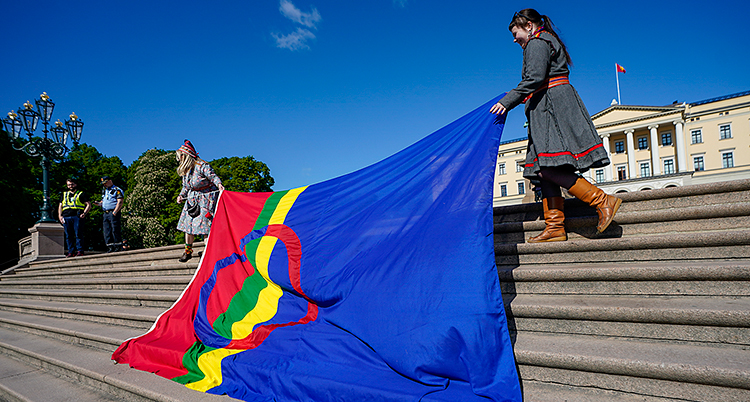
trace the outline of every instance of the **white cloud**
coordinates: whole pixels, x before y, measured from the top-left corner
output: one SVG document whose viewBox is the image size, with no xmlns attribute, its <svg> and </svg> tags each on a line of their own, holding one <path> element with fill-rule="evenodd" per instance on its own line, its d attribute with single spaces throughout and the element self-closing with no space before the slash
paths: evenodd
<svg viewBox="0 0 750 402">
<path fill-rule="evenodd" d="M 318 11 L 313 7 L 311 13 L 305 13 L 300 10 L 289 0 L 280 0 L 280 7 L 279 9 L 282 15 L 295 22 L 306 27 L 315 29 L 318 22 L 321 22 L 321 17 Z"/>
<path fill-rule="evenodd" d="M 310 48 L 306 41 L 315 39 L 315 35 L 310 31 L 304 28 L 298 27 L 296 31 L 286 35 L 271 34 L 276 41 L 277 47 L 281 48 L 285 48 L 293 51 L 305 49 L 309 49 Z"/>
<path fill-rule="evenodd" d="M 393 4 L 398 7 L 404 8 L 405 7 L 408 0 L 393 0 Z"/>
<path fill-rule="evenodd" d="M 277 47 L 288 49 L 294 51 L 305 49 L 309 49 L 308 41 L 315 39 L 315 35 L 311 30 L 317 29 L 317 25 L 322 19 L 320 14 L 313 6 L 310 13 L 301 12 L 290 0 L 280 0 L 279 10 L 283 16 L 289 19 L 295 23 L 304 27 L 297 27 L 296 31 L 285 35 L 273 33 L 272 35 L 276 41 Z"/>
</svg>

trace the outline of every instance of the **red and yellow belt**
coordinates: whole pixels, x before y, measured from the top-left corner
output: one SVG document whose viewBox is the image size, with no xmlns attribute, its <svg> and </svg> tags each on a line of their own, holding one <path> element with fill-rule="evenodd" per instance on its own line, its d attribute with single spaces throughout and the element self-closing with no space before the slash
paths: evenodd
<svg viewBox="0 0 750 402">
<path fill-rule="evenodd" d="M 525 98 L 522 103 L 526 103 L 529 100 L 536 94 L 541 91 L 560 85 L 569 84 L 569 80 L 568 76 L 558 76 L 554 77 L 550 77 L 545 83 L 532 93 Z"/>
</svg>

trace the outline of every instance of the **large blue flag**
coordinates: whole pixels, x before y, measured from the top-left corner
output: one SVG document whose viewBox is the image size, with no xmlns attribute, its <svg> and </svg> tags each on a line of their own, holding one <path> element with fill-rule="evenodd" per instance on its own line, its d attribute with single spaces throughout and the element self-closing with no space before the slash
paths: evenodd
<svg viewBox="0 0 750 402">
<path fill-rule="evenodd" d="M 390 158 L 350 174 L 310 186 L 280 192 L 256 194 L 223 192 L 218 203 L 211 235 L 195 276 L 174 306 L 162 314 L 149 332 L 125 342 L 113 355 L 113 359 L 185 384 L 192 389 L 253 401 L 522 401 L 500 290 L 493 247 L 492 184 L 497 148 L 504 124 L 487 112 L 498 97 Z"/>
</svg>

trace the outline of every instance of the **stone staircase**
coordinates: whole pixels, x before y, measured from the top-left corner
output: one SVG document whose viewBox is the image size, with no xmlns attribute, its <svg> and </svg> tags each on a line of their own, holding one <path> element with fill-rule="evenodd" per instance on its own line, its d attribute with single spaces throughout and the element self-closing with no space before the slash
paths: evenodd
<svg viewBox="0 0 750 402">
<path fill-rule="evenodd" d="M 111 354 L 125 339 L 145 333 L 160 314 L 174 303 L 191 279 L 198 265 L 198 257 L 185 264 L 176 261 L 182 252 L 182 245 L 159 248 L 55 260 L 32 264 L 29 268 L 17 269 L 15 275 L 0 276 L 0 401 L 28 402 L 55 401 L 231 401 L 228 397 L 195 392 L 177 383 L 121 365 L 115 365 L 110 359 Z M 203 244 L 196 244 L 196 252 L 202 252 Z"/>
<path fill-rule="evenodd" d="M 496 255 L 516 357 L 528 400 L 553 401 L 556 390 L 583 393 L 566 400 L 709 401 L 750 401 L 750 218 L 750 179 L 714 184 L 618 194 L 624 201 L 614 223 L 600 236 L 595 235 L 596 216 L 593 209 L 574 199 L 566 200 L 566 226 L 570 236 L 567 242 L 529 244 L 522 240 L 540 232 L 544 226 L 540 204 L 527 204 L 494 209 Z M 581 395 L 598 394 L 587 399 Z"/>
<path fill-rule="evenodd" d="M 594 238 L 595 212 L 573 199 L 565 204 L 570 241 L 546 244 L 527 244 L 522 240 L 542 230 L 540 205 L 530 204 L 498 208 L 494 213 L 497 262 L 526 402 L 663 401 L 750 401 L 750 180 L 622 194 L 625 201 L 612 226 L 602 236 Z M 181 245 L 161 248 L 49 261 L 0 277 L 0 401 L 230 401 L 228 397 L 195 392 L 179 384 L 110 361 L 111 352 L 126 339 L 146 332 L 160 313 L 173 304 L 192 277 L 199 259 L 181 265 L 176 260 L 182 252 Z"/>
</svg>

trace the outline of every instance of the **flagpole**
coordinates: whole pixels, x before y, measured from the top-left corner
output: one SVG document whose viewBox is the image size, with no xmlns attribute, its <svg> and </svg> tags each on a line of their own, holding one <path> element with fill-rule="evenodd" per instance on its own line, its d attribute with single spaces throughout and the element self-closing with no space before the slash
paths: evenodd
<svg viewBox="0 0 750 402">
<path fill-rule="evenodd" d="M 620 95 L 619 76 L 617 68 L 617 62 L 615 65 L 615 69 L 617 86 L 618 104 L 621 104 Z"/>
</svg>

